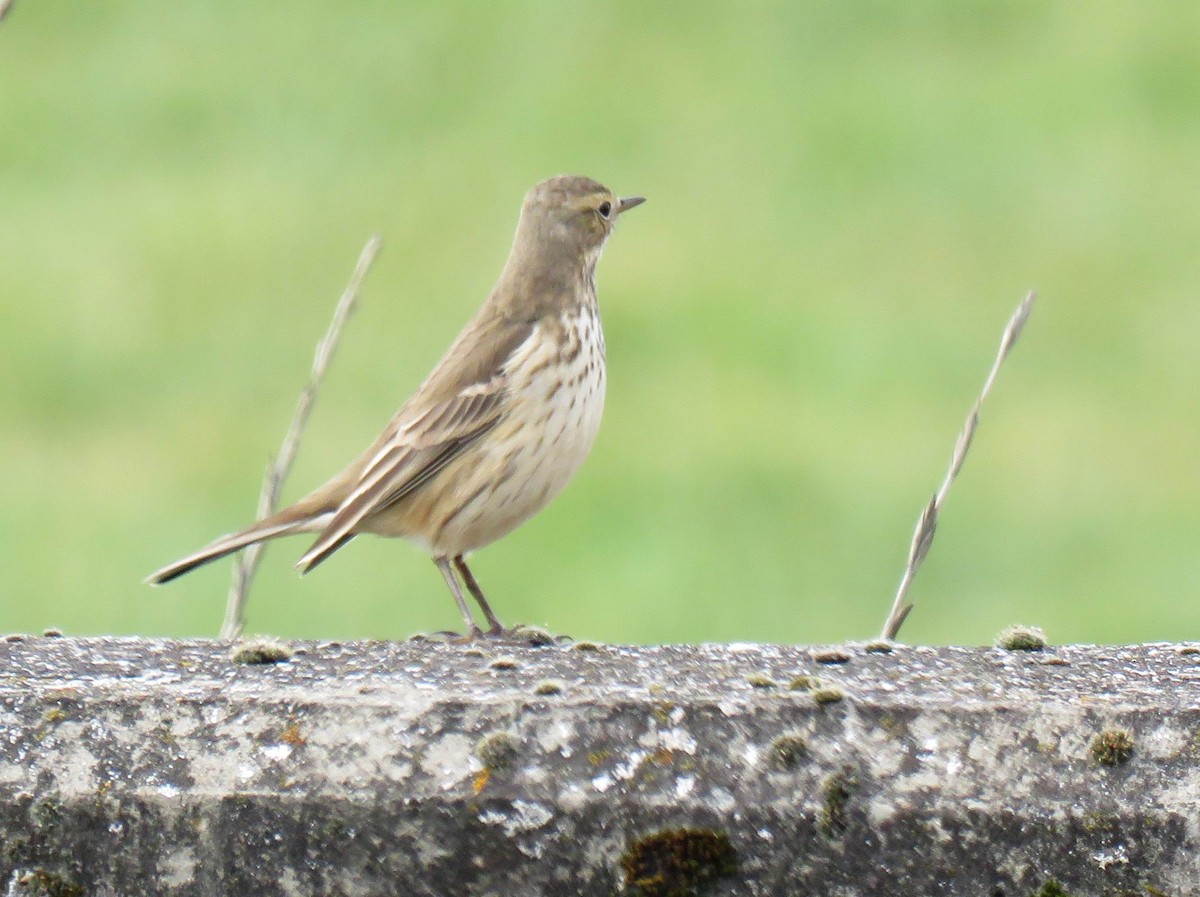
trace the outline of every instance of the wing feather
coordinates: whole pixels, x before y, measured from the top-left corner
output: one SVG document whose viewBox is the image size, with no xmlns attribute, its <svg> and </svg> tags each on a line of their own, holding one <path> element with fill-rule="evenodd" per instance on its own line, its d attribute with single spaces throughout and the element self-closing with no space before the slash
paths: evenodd
<svg viewBox="0 0 1200 897">
<path fill-rule="evenodd" d="M 501 370 L 486 382 L 473 384 L 447 401 L 436 403 L 405 421 L 399 414 L 385 434 L 387 438 L 361 470 L 356 481 L 321 534 L 296 565 L 306 573 L 348 541 L 363 520 L 388 508 L 424 486 L 464 451 L 492 430 L 502 418 L 508 393 L 508 376 Z"/>
</svg>

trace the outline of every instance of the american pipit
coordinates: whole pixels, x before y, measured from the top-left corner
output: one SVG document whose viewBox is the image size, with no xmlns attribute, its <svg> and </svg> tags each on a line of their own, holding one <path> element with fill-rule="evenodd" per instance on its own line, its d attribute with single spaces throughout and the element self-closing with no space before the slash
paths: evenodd
<svg viewBox="0 0 1200 897">
<path fill-rule="evenodd" d="M 203 564 L 263 540 L 299 533 L 320 533 L 296 566 L 306 573 L 360 533 L 407 538 L 429 551 L 442 574 L 473 637 L 482 633 L 461 593 L 464 584 L 486 616 L 489 635 L 505 632 L 466 563 L 465 556 L 507 534 L 544 507 L 572 478 L 591 448 L 599 427 L 605 392 L 605 347 L 596 298 L 594 268 L 619 215 L 644 201 L 642 197 L 620 198 L 591 178 L 562 175 L 535 185 L 525 197 L 509 259 L 490 295 L 416 392 L 399 410 L 373 445 L 347 468 L 297 503 L 155 572 L 147 581 L 162 584 Z"/>
</svg>

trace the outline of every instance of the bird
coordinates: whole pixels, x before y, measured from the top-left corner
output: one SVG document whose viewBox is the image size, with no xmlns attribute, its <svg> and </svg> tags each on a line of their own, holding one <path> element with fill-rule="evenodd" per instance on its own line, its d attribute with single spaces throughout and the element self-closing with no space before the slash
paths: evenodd
<svg viewBox="0 0 1200 897">
<path fill-rule="evenodd" d="M 606 353 L 597 300 L 595 267 L 619 217 L 646 200 L 640 196 L 621 198 L 592 178 L 565 174 L 536 183 L 524 197 L 510 254 L 493 289 L 438 363 L 365 452 L 321 486 L 297 502 L 160 569 L 147 578 L 148 584 L 163 584 L 202 565 L 258 542 L 295 534 L 318 534 L 296 565 L 305 574 L 362 533 L 407 539 L 429 554 L 440 571 L 467 626 L 467 639 L 507 634 L 467 564 L 467 555 L 502 538 L 544 508 L 571 480 L 590 451 L 600 426 L 606 387 Z M 483 631 L 464 598 L 463 587 L 475 599 L 489 627 Z"/>
</svg>

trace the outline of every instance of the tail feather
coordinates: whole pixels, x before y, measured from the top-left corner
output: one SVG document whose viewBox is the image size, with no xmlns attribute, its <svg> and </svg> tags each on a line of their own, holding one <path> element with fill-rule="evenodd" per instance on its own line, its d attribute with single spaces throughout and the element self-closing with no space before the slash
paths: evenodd
<svg viewBox="0 0 1200 897">
<path fill-rule="evenodd" d="M 295 533 L 321 530 L 330 515 L 326 513 L 310 516 L 297 517 L 290 515 L 284 517 L 288 510 L 259 522 L 243 530 L 220 537 L 205 547 L 159 570 L 147 577 L 146 582 L 152 585 L 164 584 L 202 565 L 235 552 L 255 543 Z"/>
<path fill-rule="evenodd" d="M 312 546 L 309 550 L 295 565 L 303 575 L 308 573 L 355 537 L 356 533 L 350 532 L 339 537 L 333 542 L 324 542 L 318 550 L 317 545 Z"/>
</svg>

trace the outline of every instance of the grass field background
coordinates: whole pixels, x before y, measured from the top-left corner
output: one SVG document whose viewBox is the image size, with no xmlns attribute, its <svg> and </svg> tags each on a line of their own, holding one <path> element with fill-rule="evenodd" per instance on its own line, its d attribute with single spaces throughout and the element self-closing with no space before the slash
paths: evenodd
<svg viewBox="0 0 1200 897">
<path fill-rule="evenodd" d="M 1040 291 L 1035 315 L 1001 377 L 914 592 L 906 641 L 984 643 L 1010 622 L 1040 623 L 1057 642 L 1200 639 L 1200 12 L 1196 4 L 727 4 L 118 2 L 18 1 L 0 27 L 0 558 L 0 632 L 58 626 L 70 633 L 214 634 L 222 617 L 228 561 L 155 591 L 140 584 L 147 572 L 251 518 L 265 461 L 280 441 L 320 335 L 366 237 L 378 230 L 386 241 L 317 406 L 286 496 L 304 494 L 366 446 L 483 299 L 505 259 L 522 193 L 543 176 L 578 172 L 650 201 L 622 222 L 598 269 L 609 356 L 608 409 L 596 449 L 574 484 L 538 519 L 476 556 L 475 569 L 502 617 L 604 641 L 830 641 L 873 636 L 883 621 L 918 512 L 936 486 L 1007 317 L 1029 287 Z M 363 538 L 303 580 L 290 569 L 307 542 L 289 539 L 270 548 L 251 599 L 249 630 L 291 637 L 395 638 L 459 623 L 434 565 L 407 544 Z"/>
</svg>

